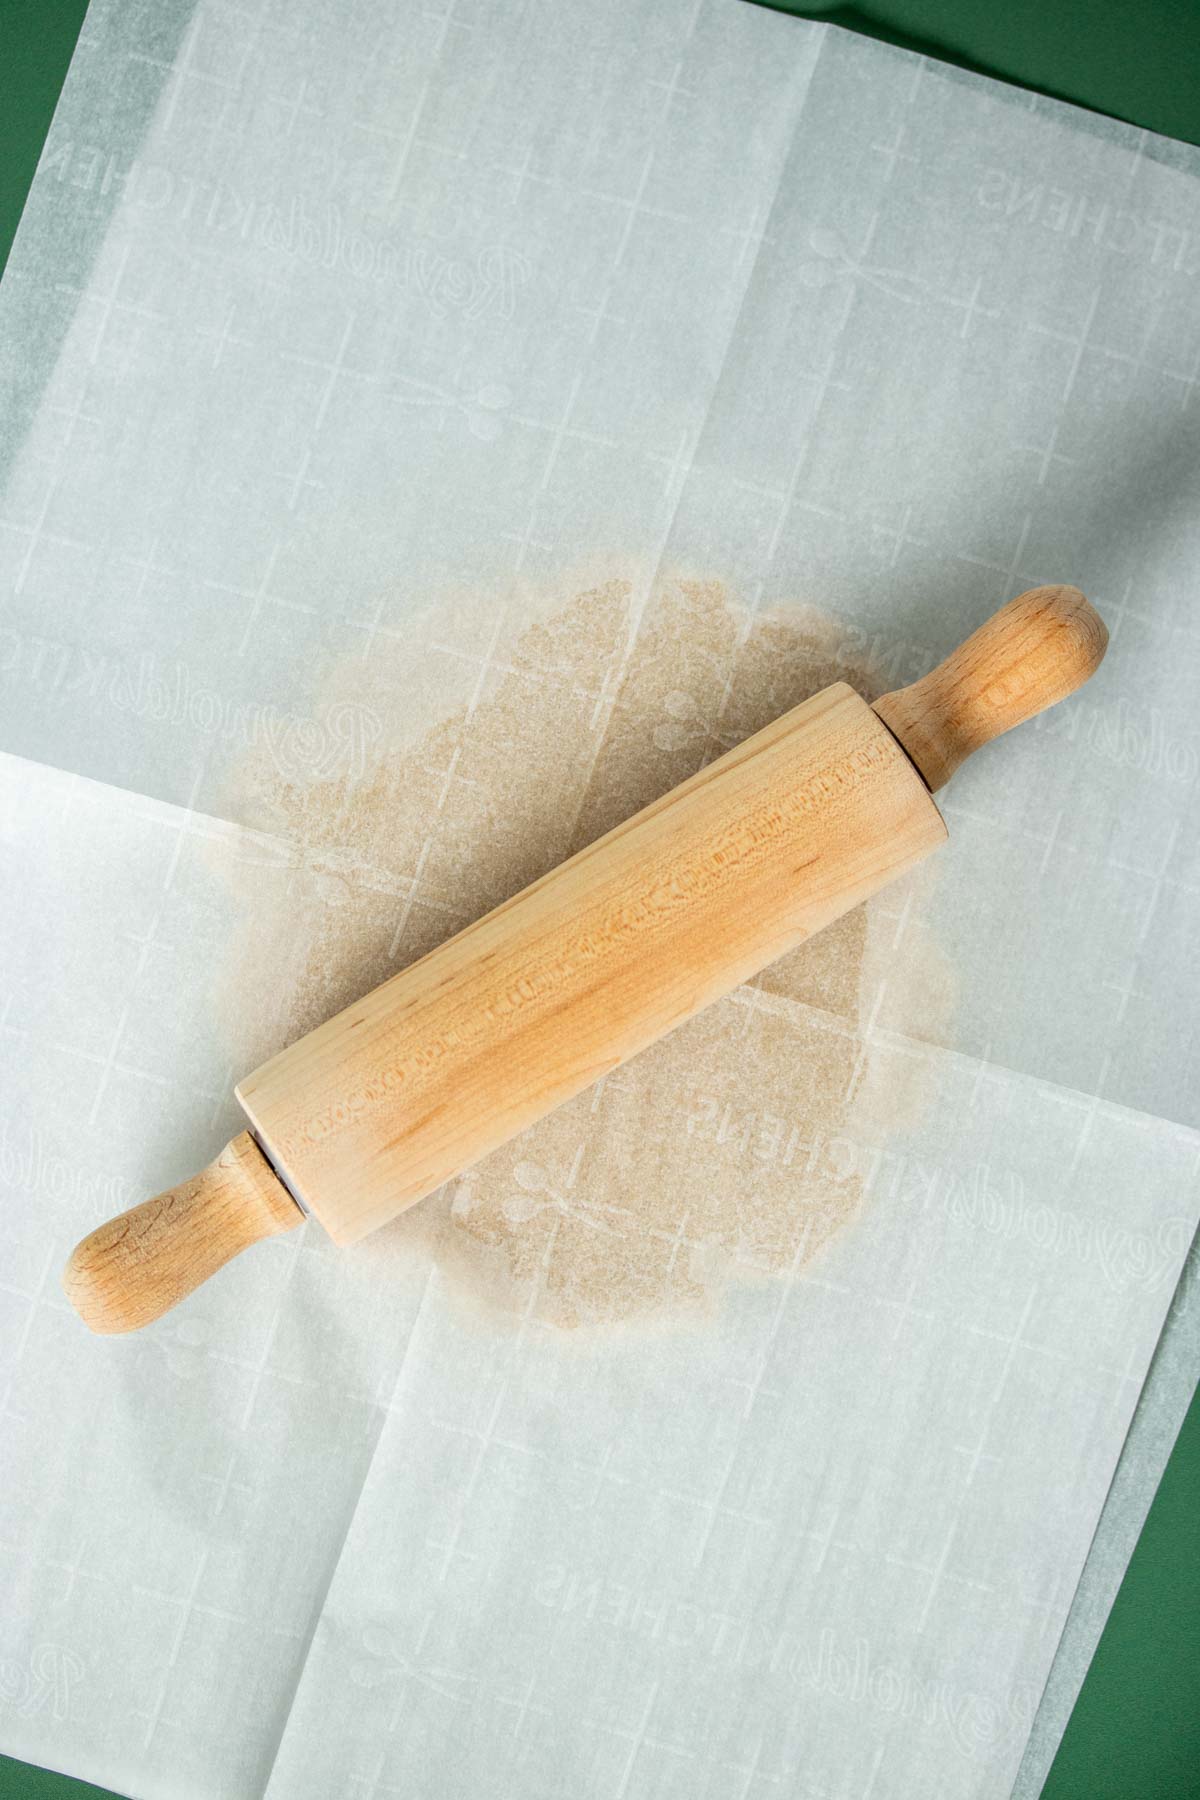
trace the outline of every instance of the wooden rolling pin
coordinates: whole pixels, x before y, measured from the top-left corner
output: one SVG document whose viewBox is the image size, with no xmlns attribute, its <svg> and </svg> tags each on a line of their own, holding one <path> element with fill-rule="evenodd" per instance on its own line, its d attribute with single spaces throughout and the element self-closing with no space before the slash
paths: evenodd
<svg viewBox="0 0 1200 1800">
<path fill-rule="evenodd" d="M 151 1322 L 254 1241 L 290 1230 L 309 1212 L 341 1246 L 362 1238 L 919 862 L 943 843 L 947 828 L 931 796 L 970 752 L 1072 692 L 1098 668 L 1108 640 L 1104 625 L 1078 589 L 1053 585 L 1029 591 L 1003 608 L 929 676 L 870 705 L 838 682 L 791 711 L 263 1065 L 235 1089 L 250 1124 L 202 1173 L 101 1226 L 77 1245 L 63 1283 L 80 1316 L 96 1332 L 125 1332 Z"/>
</svg>

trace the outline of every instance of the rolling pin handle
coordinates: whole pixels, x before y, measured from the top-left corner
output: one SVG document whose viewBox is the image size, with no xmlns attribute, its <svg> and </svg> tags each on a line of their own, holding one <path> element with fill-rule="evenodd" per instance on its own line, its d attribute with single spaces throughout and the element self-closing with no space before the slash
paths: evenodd
<svg viewBox="0 0 1200 1800">
<path fill-rule="evenodd" d="M 1102 620 L 1077 588 L 1060 585 L 1031 589 L 1009 602 L 927 676 L 876 701 L 874 710 L 909 755 L 932 792 L 941 788 L 965 757 L 984 744 L 1072 693 L 1094 673 L 1104 656 L 1109 636 Z"/>
<path fill-rule="evenodd" d="M 64 1272 L 63 1287 L 72 1305 L 92 1331 L 104 1334 L 128 1333 L 157 1319 L 247 1246 L 300 1225 L 303 1215 L 270 1166 L 250 1132 L 242 1132 L 199 1174 L 104 1223 L 77 1244 Z"/>
</svg>

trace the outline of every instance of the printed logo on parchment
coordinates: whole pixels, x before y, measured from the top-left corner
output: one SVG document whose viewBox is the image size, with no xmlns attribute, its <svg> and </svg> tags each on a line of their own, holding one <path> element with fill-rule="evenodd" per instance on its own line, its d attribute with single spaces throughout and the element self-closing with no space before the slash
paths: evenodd
<svg viewBox="0 0 1200 1800">
<path fill-rule="evenodd" d="M 998 167 L 986 169 L 976 193 L 977 205 L 1017 223 L 1088 243 L 1122 256 L 1134 256 L 1154 266 L 1188 274 L 1200 273 L 1200 246 L 1195 233 L 1161 219 L 1142 217 L 1127 208 Z"/>
<path fill-rule="evenodd" d="M 1192 784 L 1200 770 L 1200 751 L 1197 741 L 1175 736 L 1169 730 L 1163 713 L 1155 706 L 1137 708 L 1123 696 L 1113 704 L 1102 705 L 1082 697 L 1070 708 L 1040 715 L 1034 724 L 1045 734 L 1084 744 L 1093 754 L 1120 767 L 1130 768 L 1180 784 Z"/>
<path fill-rule="evenodd" d="M 265 747 L 280 775 L 290 779 L 346 777 L 359 780 L 367 768 L 370 750 L 383 730 L 380 714 L 364 704 L 343 700 L 327 706 L 315 717 L 279 711 L 276 707 L 237 700 L 206 685 L 183 660 L 165 662 L 148 652 L 133 659 L 116 658 L 80 643 L 67 643 L 3 628 L 0 632 L 0 675 L 70 705 L 90 705 L 95 711 L 107 708 L 173 727 L 189 727 L 202 735 L 244 748 Z"/>
<path fill-rule="evenodd" d="M 429 1634 L 430 1617 L 421 1632 L 413 1653 L 406 1653 L 392 1633 L 382 1625 L 370 1624 L 363 1629 L 361 1643 L 368 1656 L 350 1663 L 350 1679 L 360 1688 L 375 1688 L 397 1681 L 402 1685 L 411 1681 L 457 1704 L 467 1701 L 476 1682 L 476 1677 L 431 1661 L 425 1653 L 425 1642 Z"/>
<path fill-rule="evenodd" d="M 431 240 L 375 235 L 358 227 L 346 208 L 331 200 L 317 206 L 297 196 L 283 199 L 253 193 L 186 172 L 136 160 L 126 167 L 101 147 L 64 141 L 45 151 L 37 173 L 71 187 L 104 196 L 119 188 L 132 205 L 151 214 L 170 214 L 218 237 L 255 245 L 268 253 L 344 274 L 358 281 L 378 283 L 423 302 L 435 317 L 458 316 L 473 322 L 487 317 L 507 321 L 514 317 L 520 293 L 531 278 L 532 266 L 526 254 L 508 243 L 467 244 L 452 251 Z"/>
<path fill-rule="evenodd" d="M 127 1179 L 63 1157 L 41 1131 L 34 1128 L 18 1135 L 7 1120 L 0 1121 L 0 1186 L 40 1199 L 68 1204 L 76 1218 L 92 1217 L 98 1222 L 126 1209 L 141 1197 Z"/>
<path fill-rule="evenodd" d="M 47 1714 L 58 1720 L 70 1718 L 72 1695 L 86 1673 L 85 1664 L 75 1652 L 61 1645 L 44 1643 L 34 1647 L 27 1660 L 0 1657 L 0 1704 L 24 1716 Z"/>
<path fill-rule="evenodd" d="M 796 270 L 797 279 L 808 288 L 823 288 L 844 279 L 856 279 L 893 299 L 910 303 L 929 290 L 923 281 L 903 270 L 870 264 L 853 254 L 838 232 L 826 226 L 815 226 L 809 234 L 809 247 L 815 259 L 801 263 Z"/>
<path fill-rule="evenodd" d="M 1073 1258 L 1077 1263 L 1095 1263 L 1108 1290 L 1118 1294 L 1134 1291 L 1152 1292 L 1175 1284 L 1192 1236 L 1192 1220 L 1182 1215 L 1162 1219 L 1152 1231 L 1133 1231 L 1099 1218 L 1031 1200 L 1022 1177 L 1016 1170 L 997 1170 L 982 1162 L 965 1171 L 943 1169 L 915 1158 L 887 1153 L 883 1161 L 893 1167 L 891 1193 L 939 1210 L 951 1221 L 998 1238 L 1022 1242 L 1045 1256 Z"/>
<path fill-rule="evenodd" d="M 798 1689 L 881 1714 L 899 1716 L 922 1730 L 947 1733 L 959 1752 L 968 1757 L 979 1756 L 1007 1737 L 1022 1739 L 1028 1732 L 1036 1697 L 1029 1691 L 1014 1690 L 1003 1707 L 997 1699 L 886 1661 L 863 1634 L 848 1640 L 826 1626 L 814 1638 L 795 1630 L 778 1631 L 751 1617 L 713 1610 L 681 1598 L 649 1593 L 605 1577 L 585 1577 L 564 1563 L 547 1564 L 535 1581 L 531 1595 L 537 1605 L 567 1618 L 660 1645 L 666 1650 L 683 1650 L 785 1682 Z"/>
</svg>

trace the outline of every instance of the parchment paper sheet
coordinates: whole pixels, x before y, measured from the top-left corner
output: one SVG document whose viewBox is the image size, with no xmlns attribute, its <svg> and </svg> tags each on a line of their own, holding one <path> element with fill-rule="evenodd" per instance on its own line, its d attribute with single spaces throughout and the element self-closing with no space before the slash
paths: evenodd
<svg viewBox="0 0 1200 1800">
<path fill-rule="evenodd" d="M 7 380 L 0 532 L 5 831 L 3 1232 L 0 1745 L 134 1794 L 1008 1795 L 1091 1547 L 1088 1571 L 1019 1782 L 1035 1791 L 1195 1374 L 1195 1333 L 1179 1308 L 1162 1346 L 1162 1400 L 1125 1439 L 1197 1219 L 1195 612 L 1199 218 L 1196 152 L 840 33 L 731 4 L 464 5 L 93 6 L 0 297 L 0 351 Z M 284 1028 L 247 976 L 246 918 L 285 941 L 308 895 L 292 801 L 330 777 L 360 795 L 385 739 L 407 756 L 465 719 L 446 770 L 533 631 L 588 585 L 618 581 L 625 610 L 592 704 L 564 683 L 562 753 L 541 814 L 548 857 L 596 785 L 665 591 L 719 583 L 745 644 L 778 607 L 832 618 L 845 661 L 911 679 L 1013 591 L 1050 578 L 1078 580 L 1109 618 L 1113 649 L 1093 689 L 955 778 L 941 866 L 871 910 L 872 944 L 848 1040 L 882 1085 L 920 1101 L 843 1139 L 863 1191 L 856 1216 L 789 1275 L 733 1280 L 713 1309 L 568 1332 L 547 1325 L 536 1267 L 515 1315 L 489 1314 L 401 1231 L 337 1254 L 314 1226 L 262 1247 L 146 1335 L 91 1341 L 57 1296 L 57 1269 L 83 1229 L 204 1162 L 239 1122 L 228 1096 L 239 1050 Z M 662 1144 L 698 1135 L 713 1096 L 656 1092 L 652 1108 L 606 1090 L 554 1128 L 529 1209 L 566 1214 L 575 1159 L 636 1194 Z M 469 830 L 387 877 L 379 904 L 434 931 L 489 843 L 525 832 L 502 783 Z M 749 1082 L 833 1014 L 823 997 L 755 987 L 727 1003 L 714 1040 Z M 701 671 L 683 633 L 645 753 L 721 730 L 738 649 Z M 948 1005 L 914 995 L 915 942 L 933 954 Z M 247 979 L 242 1017 L 213 1003 Z"/>
<path fill-rule="evenodd" d="M 1021 1800 L 1039 1794 L 1147 1514 L 1157 1480 L 1161 1476 L 1192 1397 L 1200 1367 L 1200 1317 L 1196 1305 L 1196 1288 L 1200 1259 L 1194 1242 L 1143 1390 L 1061 1638 L 1013 1792 Z"/>
</svg>

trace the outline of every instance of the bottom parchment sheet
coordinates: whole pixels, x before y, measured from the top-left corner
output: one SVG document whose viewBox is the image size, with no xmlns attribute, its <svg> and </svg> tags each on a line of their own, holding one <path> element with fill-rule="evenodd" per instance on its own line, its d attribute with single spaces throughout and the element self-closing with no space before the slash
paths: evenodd
<svg viewBox="0 0 1200 1800">
<path fill-rule="evenodd" d="M 1166 1464 L 1200 1378 L 1200 1316 L 1196 1304 L 1197 1281 L 1200 1276 L 1200 1255 L 1195 1238 L 1131 1425 L 1060 1640 L 1013 1792 L 1015 1800 L 1036 1800 L 1051 1765 Z"/>
</svg>

